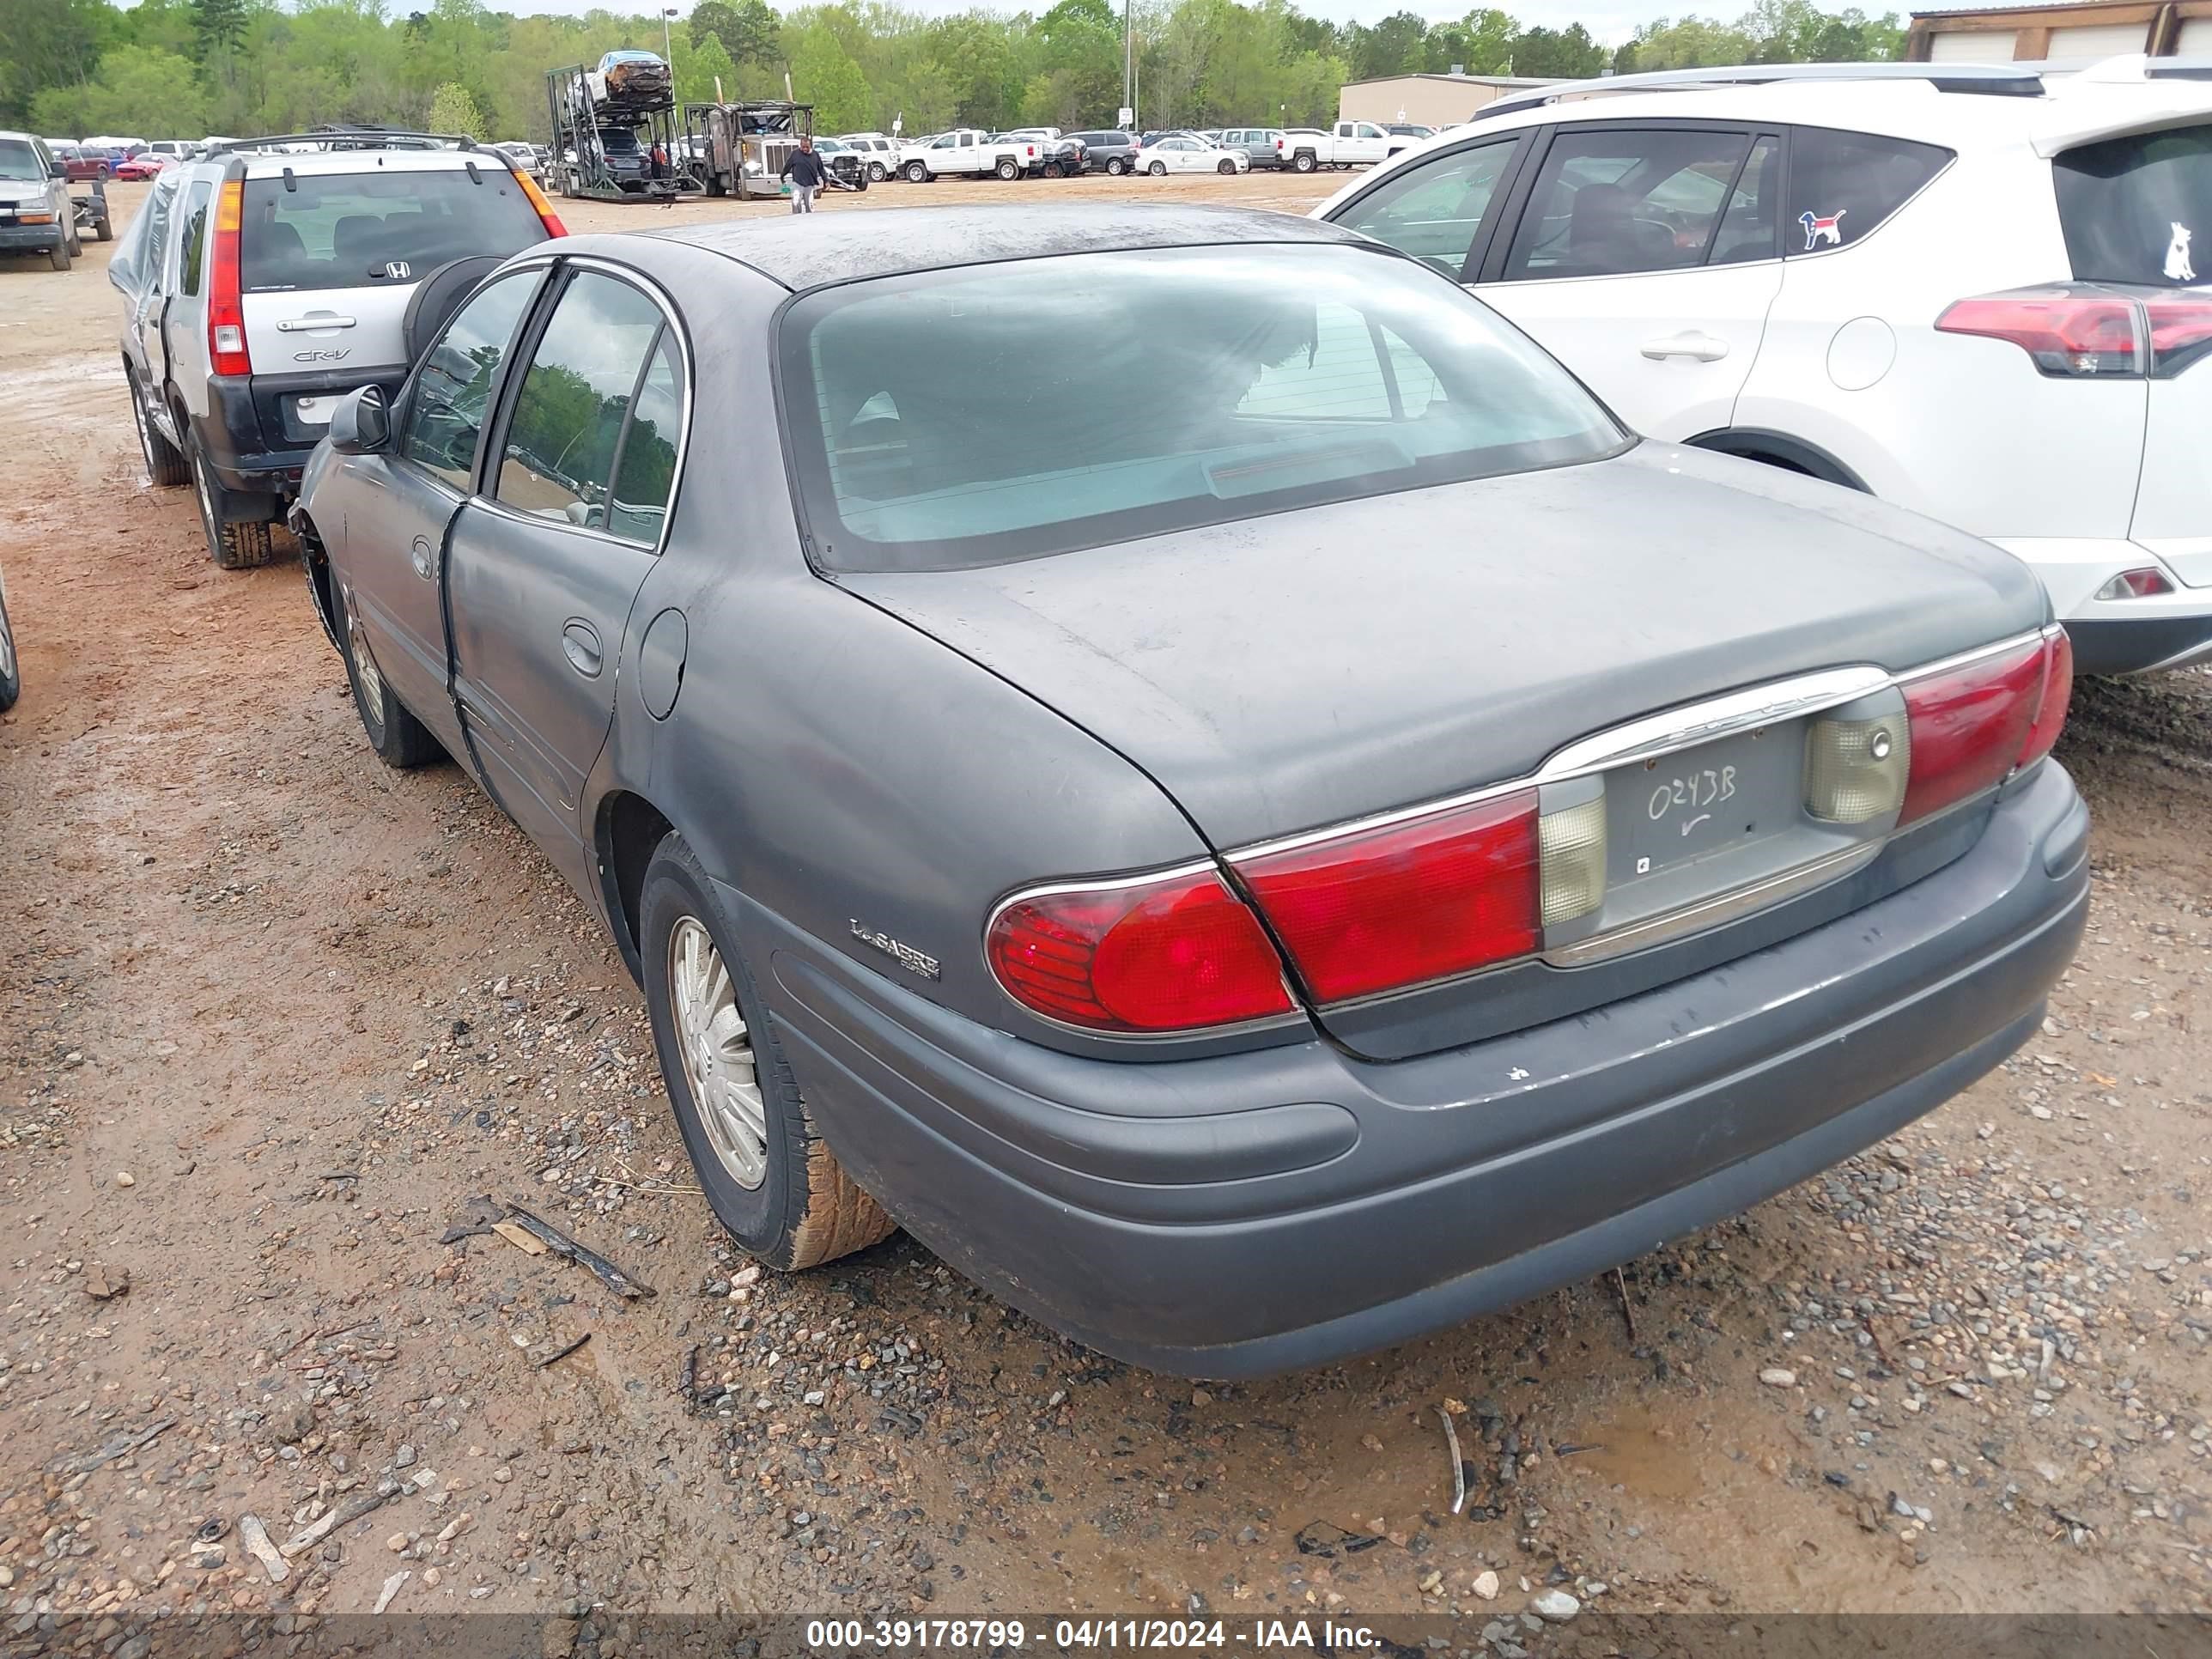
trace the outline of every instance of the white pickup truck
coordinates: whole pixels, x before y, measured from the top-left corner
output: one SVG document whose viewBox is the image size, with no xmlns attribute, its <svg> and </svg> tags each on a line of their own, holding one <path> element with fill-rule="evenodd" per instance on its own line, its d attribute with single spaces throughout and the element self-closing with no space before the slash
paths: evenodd
<svg viewBox="0 0 2212 1659">
<path fill-rule="evenodd" d="M 1421 141 L 1413 137 L 1392 134 L 1380 124 L 1361 120 L 1338 121 L 1330 130 L 1291 130 L 1279 133 L 1273 141 L 1279 165 L 1307 173 L 1322 167 L 1343 167 L 1378 163 Z"/>
<path fill-rule="evenodd" d="M 909 182 L 924 183 L 942 174 L 994 174 L 1012 181 L 1040 165 L 1042 158 L 1039 140 L 996 140 L 983 129 L 953 130 L 900 152 L 898 171 Z"/>
</svg>

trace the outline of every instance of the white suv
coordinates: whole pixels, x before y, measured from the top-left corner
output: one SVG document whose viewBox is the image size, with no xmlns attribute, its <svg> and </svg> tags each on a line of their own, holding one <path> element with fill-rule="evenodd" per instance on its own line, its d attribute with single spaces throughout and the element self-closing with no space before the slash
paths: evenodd
<svg viewBox="0 0 2212 1659">
<path fill-rule="evenodd" d="M 2212 83 L 2132 58 L 2063 76 L 2015 67 L 1684 72 L 1530 94 L 1420 146 L 1340 191 L 1313 214 L 1406 249 L 1465 283 L 1565 361 L 1636 430 L 1778 465 L 1917 509 L 1998 543 L 2037 568 L 2069 631 L 2081 672 L 2124 674 L 2212 658 Z"/>
<path fill-rule="evenodd" d="M 165 168 L 115 249 L 107 274 L 124 298 L 120 349 L 143 454 L 153 483 L 194 487 L 212 560 L 227 569 L 265 563 L 306 463 L 343 394 L 370 383 L 395 396 L 409 370 L 425 303 L 448 304 L 504 256 L 565 232 L 541 191 L 505 154 L 471 144 L 454 149 L 429 135 L 331 129 L 219 146 L 207 159 Z"/>
</svg>

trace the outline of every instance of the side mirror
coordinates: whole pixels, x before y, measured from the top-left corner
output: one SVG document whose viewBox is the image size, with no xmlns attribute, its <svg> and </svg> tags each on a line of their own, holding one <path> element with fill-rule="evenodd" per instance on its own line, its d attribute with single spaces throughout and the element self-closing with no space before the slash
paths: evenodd
<svg viewBox="0 0 2212 1659">
<path fill-rule="evenodd" d="M 55 179 L 66 180 L 68 174 L 66 164 L 53 161 L 49 167 L 49 176 Z"/>
<path fill-rule="evenodd" d="M 389 441 L 389 413 L 381 388 L 370 384 L 349 394 L 334 408 L 328 428 L 328 439 L 334 451 L 346 454 L 366 454 L 382 451 Z"/>
</svg>

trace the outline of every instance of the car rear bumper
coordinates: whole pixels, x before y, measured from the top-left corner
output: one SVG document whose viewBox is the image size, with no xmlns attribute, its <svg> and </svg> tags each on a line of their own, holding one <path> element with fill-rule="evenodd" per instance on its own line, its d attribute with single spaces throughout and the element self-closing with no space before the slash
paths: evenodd
<svg viewBox="0 0 2212 1659">
<path fill-rule="evenodd" d="M 64 240 L 67 228 L 59 222 L 47 225 L 17 225 L 0 226 L 0 252 L 46 252 Z"/>
<path fill-rule="evenodd" d="M 2173 562 L 2139 543 L 2126 539 L 1994 538 L 1996 544 L 2029 564 L 2043 581 L 2074 645 L 2077 673 L 2123 676 L 2212 662 L 2212 586 L 2191 586 Z M 2173 591 L 2142 598 L 2103 600 L 2094 598 L 2100 587 L 2123 572 L 2155 567 L 2167 576 Z"/>
<path fill-rule="evenodd" d="M 285 399 L 302 395 L 329 395 L 376 383 L 390 397 L 396 396 L 406 375 L 404 366 L 367 370 L 213 378 L 209 380 L 209 415 L 193 417 L 193 434 L 216 478 L 226 490 L 246 499 L 239 504 L 240 514 L 276 518 L 276 512 L 264 513 L 256 498 L 268 496 L 286 501 L 297 495 L 303 471 L 321 434 L 316 428 L 285 427 Z"/>
<path fill-rule="evenodd" d="M 1938 1106 L 2026 1040 L 2073 952 L 2087 911 L 2087 811 L 2063 770 L 2049 763 L 1996 804 L 1975 848 L 1942 869 L 1846 917 L 1725 965 L 1574 1018 L 1396 1064 L 1363 1063 L 1317 1040 L 1195 1060 L 1121 1063 L 1052 1051 L 950 1014 L 724 894 L 769 955 L 770 1007 L 804 1092 L 841 1161 L 933 1250 L 1012 1304 L 1096 1348 L 1156 1369 L 1201 1376 L 1249 1376 L 1319 1364 L 1399 1342 L 1589 1275 L 1785 1189 Z"/>
</svg>

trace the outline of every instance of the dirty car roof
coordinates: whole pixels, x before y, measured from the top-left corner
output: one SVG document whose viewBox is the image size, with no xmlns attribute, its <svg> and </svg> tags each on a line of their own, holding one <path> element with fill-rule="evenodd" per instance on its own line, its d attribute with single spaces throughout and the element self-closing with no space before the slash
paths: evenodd
<svg viewBox="0 0 2212 1659">
<path fill-rule="evenodd" d="M 1255 210 L 1147 205 L 1011 205 L 903 208 L 895 214 L 869 211 L 778 216 L 681 228 L 651 233 L 655 239 L 684 242 L 738 260 L 794 291 L 855 279 L 1043 256 L 1176 246 L 1271 243 L 1359 243 L 1363 240 L 1327 223 Z"/>
</svg>

